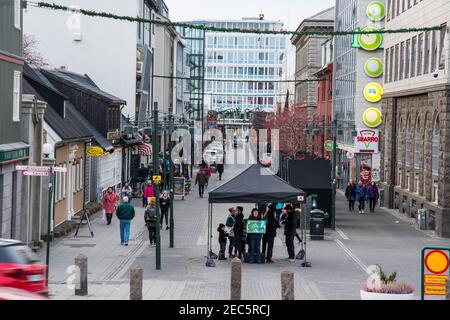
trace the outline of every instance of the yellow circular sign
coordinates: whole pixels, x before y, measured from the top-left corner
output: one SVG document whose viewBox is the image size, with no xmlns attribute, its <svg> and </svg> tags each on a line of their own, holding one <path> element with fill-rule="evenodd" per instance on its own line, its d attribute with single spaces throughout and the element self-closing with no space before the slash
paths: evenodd
<svg viewBox="0 0 450 320">
<path fill-rule="evenodd" d="M 381 85 L 378 83 L 369 83 L 364 89 L 364 96 L 367 101 L 373 103 L 379 102 L 382 98 L 383 93 L 383 89 Z"/>
<path fill-rule="evenodd" d="M 381 111 L 377 108 L 369 108 L 364 112 L 363 117 L 363 121 L 366 126 L 371 128 L 375 128 L 379 127 L 382 123 L 382 115 Z"/>
<path fill-rule="evenodd" d="M 100 147 L 96 146 L 91 146 L 86 150 L 86 154 L 93 157 L 99 157 L 103 155 L 104 154 L 104 150 Z"/>
<path fill-rule="evenodd" d="M 438 250 L 434 250 L 429 253 L 428 254 L 425 258 L 425 264 L 428 270 L 433 273 L 436 274 L 440 274 L 446 272 L 449 266 L 449 260 L 447 256 L 444 252 Z"/>
</svg>

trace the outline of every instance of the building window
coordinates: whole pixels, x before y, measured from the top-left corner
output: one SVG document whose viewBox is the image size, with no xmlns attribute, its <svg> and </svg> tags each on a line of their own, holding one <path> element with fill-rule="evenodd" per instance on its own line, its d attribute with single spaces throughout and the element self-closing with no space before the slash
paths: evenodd
<svg viewBox="0 0 450 320">
<path fill-rule="evenodd" d="M 430 71 L 430 38 L 431 32 L 427 31 L 425 34 L 425 38 L 424 61 L 424 74 L 428 74 Z"/>
<path fill-rule="evenodd" d="M 447 29 L 447 25 L 446 23 L 442 25 L 441 24 L 442 29 L 440 32 L 439 53 L 439 70 L 443 70 L 445 69 L 446 49 L 446 39 Z"/>
<path fill-rule="evenodd" d="M 411 41 L 409 38 L 406 42 L 405 57 L 405 67 L 404 78 L 407 79 L 409 78 L 410 72 L 410 67 L 411 47 Z"/>
<path fill-rule="evenodd" d="M 420 121 L 420 116 L 419 116 L 416 124 L 414 138 L 414 168 L 416 180 L 415 185 L 415 192 L 419 193 L 418 182 L 419 184 L 419 176 L 421 164 L 420 166 L 420 156 L 421 152 L 420 147 L 421 142 L 420 129 L 421 122 Z"/>
<path fill-rule="evenodd" d="M 390 69 L 390 59 L 389 61 L 390 53 L 390 48 L 387 48 L 385 56 L 385 71 L 386 69 L 385 76 L 385 82 L 388 83 L 389 81 Z"/>
<path fill-rule="evenodd" d="M 440 143 L 440 134 L 439 117 L 437 117 L 434 123 L 433 127 L 432 148 L 432 169 L 433 181 L 438 179 L 439 169 L 439 165 Z"/>
<path fill-rule="evenodd" d="M 400 125 L 398 126 L 397 137 L 397 177 L 398 175 L 397 181 L 397 185 L 400 186 L 402 185 L 402 178 L 403 160 L 403 156 L 402 133 L 403 125 L 402 121 L 400 121 Z"/>
<path fill-rule="evenodd" d="M 402 42 L 400 48 L 400 65 L 399 76 L 399 80 L 403 80 L 404 76 L 404 72 L 405 58 L 405 42 Z"/>
<path fill-rule="evenodd" d="M 395 47 L 395 51 L 394 66 L 394 81 L 398 81 L 399 77 L 399 47 L 398 43 Z"/>
<path fill-rule="evenodd" d="M 425 34 L 421 33 L 418 38 L 418 52 L 417 71 L 417 76 L 421 76 L 423 72 L 423 43 L 424 35 Z"/>
<path fill-rule="evenodd" d="M 390 55 L 389 72 L 389 82 L 392 82 L 393 80 L 394 61 L 394 47 L 391 47 L 390 51 Z"/>
<path fill-rule="evenodd" d="M 415 77 L 416 75 L 416 64 L 417 58 L 416 60 L 417 54 L 417 37 L 413 37 L 412 39 L 411 50 L 411 65 L 410 63 L 411 69 L 411 78 Z"/>
<path fill-rule="evenodd" d="M 21 85 L 21 72 L 17 71 L 14 71 L 13 88 L 13 122 L 20 122 L 20 105 Z"/>
<path fill-rule="evenodd" d="M 21 0 L 14 0 L 14 24 L 15 28 L 20 30 L 21 28 Z"/>
</svg>

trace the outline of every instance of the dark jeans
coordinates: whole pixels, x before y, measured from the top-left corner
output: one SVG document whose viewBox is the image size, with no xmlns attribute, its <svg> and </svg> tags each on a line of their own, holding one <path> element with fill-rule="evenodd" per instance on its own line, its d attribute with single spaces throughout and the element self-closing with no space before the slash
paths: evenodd
<svg viewBox="0 0 450 320">
<path fill-rule="evenodd" d="M 237 253 L 238 258 L 241 259 L 244 252 L 245 240 L 243 240 L 243 236 L 242 235 L 240 236 L 235 236 L 235 246 Z"/>
<path fill-rule="evenodd" d="M 349 204 L 349 211 L 354 211 L 355 202 L 357 201 L 352 200 L 348 200 Z"/>
<path fill-rule="evenodd" d="M 219 173 L 219 180 L 223 179 L 222 178 L 222 174 L 224 173 L 220 172 Z"/>
<path fill-rule="evenodd" d="M 278 222 L 280 219 L 280 215 L 281 217 L 282 210 L 277 209 L 275 212 L 276 212 L 276 218 Z"/>
<path fill-rule="evenodd" d="M 235 237 L 229 237 L 229 246 L 228 251 L 230 257 L 233 253 L 233 249 L 235 249 Z"/>
<path fill-rule="evenodd" d="M 261 263 L 261 236 L 259 235 L 251 235 L 247 238 L 249 238 L 249 262 L 252 263 Z"/>
<path fill-rule="evenodd" d="M 167 227 L 169 222 L 168 219 L 168 211 L 162 211 L 161 214 L 161 220 L 160 222 L 162 227 L 164 219 L 165 217 L 166 225 Z"/>
<path fill-rule="evenodd" d="M 107 223 L 109 225 L 111 224 L 113 215 L 114 214 L 110 213 L 112 214 L 106 213 Z"/>
<path fill-rule="evenodd" d="M 377 205 L 377 200 L 375 199 L 369 199 L 369 201 L 370 211 L 373 212 L 375 211 L 376 203 Z"/>
<path fill-rule="evenodd" d="M 203 185 L 199 185 L 199 196 L 202 197 L 203 197 L 205 186 Z"/>
<path fill-rule="evenodd" d="M 273 249 L 275 236 L 274 235 L 268 236 L 264 235 L 263 237 L 262 252 L 265 256 L 266 257 L 266 261 L 271 260 L 273 253 Z"/>
<path fill-rule="evenodd" d="M 143 204 L 144 209 L 146 206 L 147 208 L 148 202 L 148 198 L 143 196 L 142 198 Z"/>
<path fill-rule="evenodd" d="M 295 253 L 294 240 L 295 234 L 290 234 L 286 235 L 286 240 L 285 240 L 289 257 L 289 259 L 295 259 Z"/>
<path fill-rule="evenodd" d="M 359 201 L 359 211 L 363 211 L 365 207 L 365 199 L 363 199 Z"/>
<path fill-rule="evenodd" d="M 150 244 L 155 244 L 156 240 L 156 227 L 149 227 L 148 225 L 149 236 Z"/>
<path fill-rule="evenodd" d="M 221 242 L 219 243 L 220 245 L 219 258 L 220 260 L 224 260 L 225 259 L 226 243 L 227 242 Z"/>
</svg>

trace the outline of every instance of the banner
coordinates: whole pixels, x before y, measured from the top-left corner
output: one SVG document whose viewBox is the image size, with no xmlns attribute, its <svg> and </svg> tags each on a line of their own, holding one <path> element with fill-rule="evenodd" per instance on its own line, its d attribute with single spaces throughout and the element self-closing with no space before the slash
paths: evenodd
<svg viewBox="0 0 450 320">
<path fill-rule="evenodd" d="M 247 220 L 246 227 L 246 231 L 247 233 L 260 234 L 265 234 L 266 232 L 266 221 L 264 220 Z"/>
<path fill-rule="evenodd" d="M 173 178 L 174 184 L 174 196 L 179 196 L 184 198 L 185 194 L 185 178 L 183 177 L 175 177 Z"/>
</svg>

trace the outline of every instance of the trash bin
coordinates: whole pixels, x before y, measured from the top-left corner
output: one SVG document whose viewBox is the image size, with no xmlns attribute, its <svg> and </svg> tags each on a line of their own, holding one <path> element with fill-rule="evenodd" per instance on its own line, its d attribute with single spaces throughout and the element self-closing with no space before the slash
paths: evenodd
<svg viewBox="0 0 450 320">
<path fill-rule="evenodd" d="M 314 209 L 316 210 L 311 210 L 310 227 L 310 239 L 313 240 L 324 240 L 324 223 L 325 215 L 323 211 L 318 209 Z"/>
<path fill-rule="evenodd" d="M 417 217 L 419 225 L 420 230 L 425 230 L 427 229 L 426 220 L 426 211 L 424 209 L 420 209 L 419 211 L 418 209 L 418 213 Z"/>
</svg>

